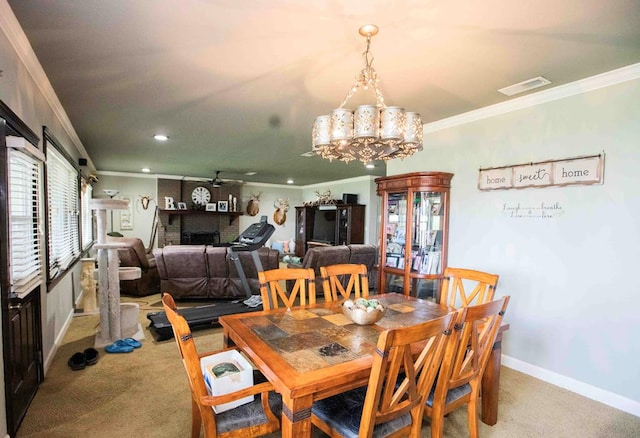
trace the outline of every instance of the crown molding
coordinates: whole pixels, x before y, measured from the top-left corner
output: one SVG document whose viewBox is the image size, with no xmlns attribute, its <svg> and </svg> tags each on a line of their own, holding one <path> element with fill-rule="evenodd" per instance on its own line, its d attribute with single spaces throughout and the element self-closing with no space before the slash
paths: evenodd
<svg viewBox="0 0 640 438">
<path fill-rule="evenodd" d="M 346 179 L 331 181 L 303 186 L 298 186 L 286 184 L 279 184 L 243 181 L 241 186 L 267 187 L 302 190 L 325 187 L 329 185 L 360 182 L 361 181 L 372 181 L 379 176 L 364 175 L 366 176 L 355 177 Z M 150 179 L 167 179 L 193 181 L 200 181 L 204 178 L 175 175 L 171 175 L 147 173 L 135 173 L 112 171 L 101 171 L 99 170 L 94 173 L 100 175 L 120 177 L 145 178 Z"/>
<path fill-rule="evenodd" d="M 87 157 L 91 167 L 95 167 L 74 128 L 33 50 L 25 34 L 13 12 L 6 0 L 0 0 L 0 27 L 15 51 L 18 57 L 24 66 L 49 105 L 54 114 L 71 140 L 81 156 Z"/>
<path fill-rule="evenodd" d="M 573 82 L 548 89 L 500 103 L 478 109 L 433 122 L 424 125 L 424 133 L 426 134 L 492 117 L 576 95 L 640 78 L 640 62 L 631 65 Z"/>
</svg>

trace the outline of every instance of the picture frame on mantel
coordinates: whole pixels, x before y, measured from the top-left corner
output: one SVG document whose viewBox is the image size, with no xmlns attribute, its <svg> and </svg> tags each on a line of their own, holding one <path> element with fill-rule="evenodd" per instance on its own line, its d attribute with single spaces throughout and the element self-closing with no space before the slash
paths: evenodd
<svg viewBox="0 0 640 438">
<path fill-rule="evenodd" d="M 217 203 L 213 202 L 215 203 L 207 203 L 205 209 L 205 211 L 212 212 L 216 212 L 217 210 Z"/>
<path fill-rule="evenodd" d="M 217 205 L 218 211 L 219 212 L 228 212 L 228 201 L 224 200 L 226 201 L 218 201 L 218 207 Z"/>
<path fill-rule="evenodd" d="M 187 210 L 187 206 L 185 202 L 178 202 L 178 210 Z"/>
</svg>

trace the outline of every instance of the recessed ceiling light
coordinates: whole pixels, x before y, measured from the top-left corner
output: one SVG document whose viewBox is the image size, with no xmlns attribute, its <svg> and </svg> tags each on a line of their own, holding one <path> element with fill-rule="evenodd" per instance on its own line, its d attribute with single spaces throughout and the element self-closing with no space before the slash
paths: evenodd
<svg viewBox="0 0 640 438">
<path fill-rule="evenodd" d="M 150 169 L 146 167 L 144 168 L 143 168 L 140 170 L 144 173 L 149 173 L 150 171 Z"/>
<path fill-rule="evenodd" d="M 315 152 L 311 151 L 308 151 L 300 155 L 303 157 L 312 157 L 316 155 Z"/>
<path fill-rule="evenodd" d="M 155 136 L 154 134 L 154 139 L 158 140 L 159 141 L 166 141 L 170 138 L 168 136 L 161 134 L 156 134 Z"/>
<path fill-rule="evenodd" d="M 511 96 L 527 91 L 547 85 L 552 82 L 545 77 L 539 76 L 507 87 L 502 88 L 497 91 L 508 96 Z"/>
<path fill-rule="evenodd" d="M 248 171 L 250 172 L 245 172 L 245 175 L 249 176 L 253 176 L 257 174 L 257 172 L 253 171 Z"/>
<path fill-rule="evenodd" d="M 294 180 L 292 179 L 288 179 L 287 182 L 287 184 L 293 184 L 294 182 Z"/>
</svg>

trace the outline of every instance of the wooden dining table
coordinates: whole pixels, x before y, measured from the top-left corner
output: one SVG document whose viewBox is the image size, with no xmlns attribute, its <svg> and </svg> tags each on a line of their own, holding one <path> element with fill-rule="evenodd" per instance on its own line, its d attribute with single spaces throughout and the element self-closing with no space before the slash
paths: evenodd
<svg viewBox="0 0 640 438">
<path fill-rule="evenodd" d="M 275 390 L 282 395 L 283 404 L 282 421 L 282 437 L 311 437 L 311 409 L 313 402 L 367 384 L 371 369 L 374 351 L 380 333 L 386 329 L 408 326 L 445 315 L 452 310 L 430 301 L 394 293 L 370 296 L 380 300 L 387 308 L 384 318 L 372 325 L 362 326 L 354 324 L 342 313 L 341 302 L 321 303 L 291 308 L 221 316 L 218 321 L 223 327 L 225 344 L 239 347 L 274 386 Z M 482 408 L 483 414 L 486 410 L 497 417 L 497 396 L 499 377 L 499 360 L 494 357 L 489 360 L 498 376 L 483 382 L 483 395 L 491 405 Z M 499 355 L 500 349 L 493 349 L 492 356 Z"/>
</svg>

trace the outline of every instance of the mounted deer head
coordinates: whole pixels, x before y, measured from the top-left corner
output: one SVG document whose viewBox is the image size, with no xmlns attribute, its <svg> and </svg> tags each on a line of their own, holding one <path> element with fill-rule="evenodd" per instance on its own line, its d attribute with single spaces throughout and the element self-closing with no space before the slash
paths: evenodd
<svg viewBox="0 0 640 438">
<path fill-rule="evenodd" d="M 148 209 L 150 201 L 154 199 L 153 198 L 151 195 L 139 195 L 141 204 L 143 209 L 146 210 Z"/>
<path fill-rule="evenodd" d="M 253 216 L 257 215 L 259 213 L 259 209 L 260 197 L 262 193 L 263 192 L 259 192 L 256 194 L 252 193 L 249 201 L 246 208 L 246 211 L 248 215 Z"/>
<path fill-rule="evenodd" d="M 276 210 L 273 215 L 273 219 L 275 223 L 279 225 L 283 225 L 286 221 L 286 213 L 289 208 L 289 199 L 283 199 L 279 198 L 274 201 L 274 206 Z"/>
</svg>

